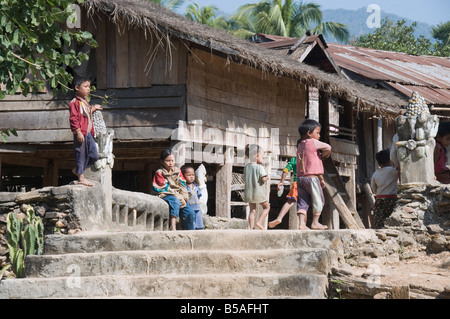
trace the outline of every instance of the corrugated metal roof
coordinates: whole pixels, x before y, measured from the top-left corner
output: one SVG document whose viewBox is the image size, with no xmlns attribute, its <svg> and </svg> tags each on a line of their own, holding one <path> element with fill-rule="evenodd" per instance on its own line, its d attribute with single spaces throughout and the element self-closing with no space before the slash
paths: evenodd
<svg viewBox="0 0 450 319">
<path fill-rule="evenodd" d="M 450 58 L 427 56 L 414 56 L 402 53 L 377 50 L 344 45 L 332 44 L 328 44 L 328 50 L 336 64 L 343 68 L 374 81 L 381 81 L 402 93 L 407 97 L 411 96 L 412 91 L 417 91 L 426 99 L 429 104 L 450 106 Z"/>
<path fill-rule="evenodd" d="M 335 64 L 342 68 L 352 72 L 355 74 L 347 74 L 351 78 L 362 81 L 369 85 L 380 86 L 394 90 L 408 100 L 414 90 L 418 92 L 426 99 L 428 104 L 433 105 L 450 107 L 450 58 L 427 56 L 415 56 L 402 53 L 363 48 L 352 46 L 327 43 L 325 46 Z M 259 34 L 261 38 L 268 42 L 260 43 L 261 46 L 272 49 L 282 49 L 295 44 L 297 39 L 263 34 Z M 308 44 L 317 40 L 317 35 L 308 37 L 303 43 Z M 297 50 L 304 50 L 304 46 L 299 46 Z"/>
</svg>

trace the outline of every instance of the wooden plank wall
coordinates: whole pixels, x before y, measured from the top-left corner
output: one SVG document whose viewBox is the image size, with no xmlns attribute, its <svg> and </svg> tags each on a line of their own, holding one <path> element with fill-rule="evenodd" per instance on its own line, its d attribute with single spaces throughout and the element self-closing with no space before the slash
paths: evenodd
<svg viewBox="0 0 450 319">
<path fill-rule="evenodd" d="M 173 38 L 168 39 L 147 30 L 139 29 L 130 29 L 120 26 L 116 27 L 106 16 L 102 16 L 94 22 L 89 22 L 95 26 L 86 26 L 95 36 L 99 46 L 95 51 L 95 56 L 97 63 L 97 89 L 103 90 L 108 88 L 149 87 L 153 85 L 176 85 L 185 83 L 187 51 L 185 44 L 180 40 Z"/>
<path fill-rule="evenodd" d="M 97 92 L 95 94 L 112 96 L 111 100 L 112 104 L 105 107 L 102 113 L 107 127 L 115 129 L 115 138 L 125 140 L 137 140 L 142 139 L 146 140 L 167 138 L 171 134 L 171 130 L 175 128 L 179 120 L 183 118 L 184 114 L 185 93 L 186 89 L 184 85 L 173 85 L 169 86 L 154 86 L 149 88 L 113 89 Z M 72 142 L 73 138 L 69 128 L 69 117 L 68 106 L 69 100 L 52 100 L 49 94 L 31 96 L 25 100 L 19 96 L 9 96 L 0 103 L 0 127 L 13 127 L 18 131 L 19 137 L 11 136 L 7 142 L 12 143 Z M 100 100 L 93 99 L 92 103 L 100 103 Z"/>
<path fill-rule="evenodd" d="M 99 45 L 90 57 L 95 60 L 97 79 L 94 83 L 97 89 L 95 94 L 112 96 L 111 104 L 105 107 L 103 114 L 107 126 L 116 129 L 116 137 L 123 140 L 156 139 L 166 139 L 179 120 L 185 120 L 185 109 L 187 48 L 180 40 L 172 39 L 169 46 L 165 40 L 159 41 L 156 36 L 141 29 L 128 29 L 114 26 L 106 16 L 94 16 L 96 20 L 83 20 L 83 27 L 93 34 Z M 18 131 L 20 137 L 10 137 L 9 143 L 18 143 L 70 142 L 74 139 L 69 128 L 69 118 L 68 107 L 71 97 L 55 97 L 50 93 L 28 95 L 26 98 L 20 95 L 8 96 L 0 102 L 0 127 L 8 128 L 13 127 Z M 99 99 L 92 102 L 99 103 Z"/>
<path fill-rule="evenodd" d="M 188 64 L 187 97 L 187 121 L 202 120 L 204 127 L 216 127 L 225 131 L 228 128 L 242 128 L 250 136 L 259 131 L 259 128 L 265 128 L 269 133 L 271 128 L 279 128 L 280 143 L 279 156 L 291 156 L 295 155 L 297 141 L 299 137 L 298 132 L 298 127 L 305 117 L 305 110 L 307 99 L 305 86 L 296 81 L 282 77 L 277 77 L 243 65 L 230 62 L 223 58 L 206 51 L 194 48 L 189 56 Z"/>
</svg>

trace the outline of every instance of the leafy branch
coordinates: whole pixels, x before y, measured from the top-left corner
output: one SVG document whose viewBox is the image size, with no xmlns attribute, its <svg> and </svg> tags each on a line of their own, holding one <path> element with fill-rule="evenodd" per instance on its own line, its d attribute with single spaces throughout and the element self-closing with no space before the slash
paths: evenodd
<svg viewBox="0 0 450 319">
<path fill-rule="evenodd" d="M 67 67 L 75 67 L 80 65 L 90 57 L 83 52 L 77 52 L 72 48 L 77 44 L 87 44 L 93 48 L 97 47 L 97 43 L 89 32 L 67 28 L 67 21 L 73 17 L 73 13 L 68 9 L 71 4 L 81 4 L 85 0 L 54 0 L 50 1 L 38 0 L 3 0 L 0 4 L 0 81 L 3 85 L 0 89 L 0 99 L 4 98 L 7 94 L 12 95 L 19 91 L 24 96 L 31 92 L 37 92 L 44 89 L 46 84 L 52 88 L 55 94 L 60 90 L 67 92 L 65 88 L 73 79 Z M 61 83 L 67 85 L 61 87 Z"/>
</svg>

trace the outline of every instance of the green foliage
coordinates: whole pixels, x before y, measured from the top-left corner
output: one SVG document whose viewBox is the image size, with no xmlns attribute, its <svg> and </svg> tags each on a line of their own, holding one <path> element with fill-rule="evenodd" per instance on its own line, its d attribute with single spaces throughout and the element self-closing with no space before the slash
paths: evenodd
<svg viewBox="0 0 450 319">
<path fill-rule="evenodd" d="M 228 29 L 228 23 L 224 17 L 220 16 L 216 18 L 216 13 L 218 8 L 214 6 L 205 6 L 201 7 L 196 3 L 188 6 L 186 10 L 186 16 L 189 20 L 197 22 L 203 24 L 208 25 L 214 28 L 221 29 Z"/>
<path fill-rule="evenodd" d="M 183 0 L 148 0 L 149 2 L 153 2 L 168 9 L 173 11 L 174 10 L 180 7 L 185 1 Z"/>
<path fill-rule="evenodd" d="M 87 43 L 93 47 L 98 46 L 90 33 L 85 31 L 67 29 L 66 24 L 68 18 L 73 16 L 72 11 L 68 9 L 69 5 L 81 3 L 85 0 L 54 0 L 50 1 L 42 0 L 2 0 L 0 4 L 0 82 L 6 86 L 0 90 L 0 99 L 4 98 L 6 94 L 14 94 L 20 89 L 22 94 L 26 96 L 29 93 L 44 89 L 46 84 L 53 88 L 55 93 L 60 89 L 65 92 L 72 79 L 72 75 L 67 71 L 67 67 L 77 66 L 89 58 L 84 52 L 77 53 L 69 47 L 75 42 L 80 43 Z"/>
<path fill-rule="evenodd" d="M 253 34 L 258 32 L 263 33 L 288 37 L 302 37 L 308 29 L 314 34 L 321 34 L 333 36 L 337 40 L 341 42 L 347 42 L 349 38 L 349 32 L 346 26 L 339 23 L 322 21 L 322 13 L 319 5 L 313 2 L 307 2 L 292 0 L 263 0 L 254 4 L 247 4 L 240 7 L 235 15 L 231 17 L 233 28 L 237 32 L 232 32 L 237 35 L 242 34 L 246 34 L 245 30 Z"/>
<path fill-rule="evenodd" d="M 11 264 L 7 264 L 7 265 L 3 267 L 0 271 L 0 280 L 2 279 L 4 274 L 6 271 L 7 270 L 11 267 Z"/>
<path fill-rule="evenodd" d="M 450 57 L 450 21 L 448 21 L 448 22 L 440 24 L 432 29 L 432 34 L 434 38 L 438 40 L 438 42 L 437 47 L 441 54 L 439 55 L 446 57 Z"/>
<path fill-rule="evenodd" d="M 11 128 L 12 129 L 2 129 L 1 132 L 1 138 L 4 144 L 5 143 L 7 142 L 7 139 L 10 135 L 10 133 L 15 136 L 19 136 L 18 135 L 15 129 Z"/>
<path fill-rule="evenodd" d="M 417 23 L 414 23 L 410 26 L 406 25 L 405 20 L 394 22 L 388 19 L 384 19 L 380 28 L 376 29 L 373 33 L 363 35 L 357 39 L 355 45 L 362 47 L 389 51 L 406 53 L 412 55 L 425 55 L 448 56 L 448 47 L 439 48 L 437 43 L 433 45 L 430 39 L 425 38 L 424 36 L 415 37 L 414 33 Z M 446 49 L 447 51 L 447 55 L 445 55 Z"/>
<path fill-rule="evenodd" d="M 13 211 L 7 215 L 7 229 L 6 234 L 10 260 L 12 268 L 16 276 L 20 278 L 24 276 L 25 256 L 35 254 L 39 255 L 43 253 L 44 231 L 43 223 L 41 218 L 35 216 L 34 209 L 30 206 L 28 206 L 27 211 L 26 218 L 22 219 L 17 217 Z"/>
</svg>

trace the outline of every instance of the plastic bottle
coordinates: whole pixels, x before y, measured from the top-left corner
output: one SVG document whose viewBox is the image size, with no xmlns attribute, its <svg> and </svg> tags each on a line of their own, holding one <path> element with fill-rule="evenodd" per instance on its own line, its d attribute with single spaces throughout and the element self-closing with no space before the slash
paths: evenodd
<svg viewBox="0 0 450 319">
<path fill-rule="evenodd" d="M 279 187 L 278 194 L 277 192 L 278 197 L 281 197 L 283 193 L 284 189 L 284 186 L 283 185 Z"/>
</svg>

